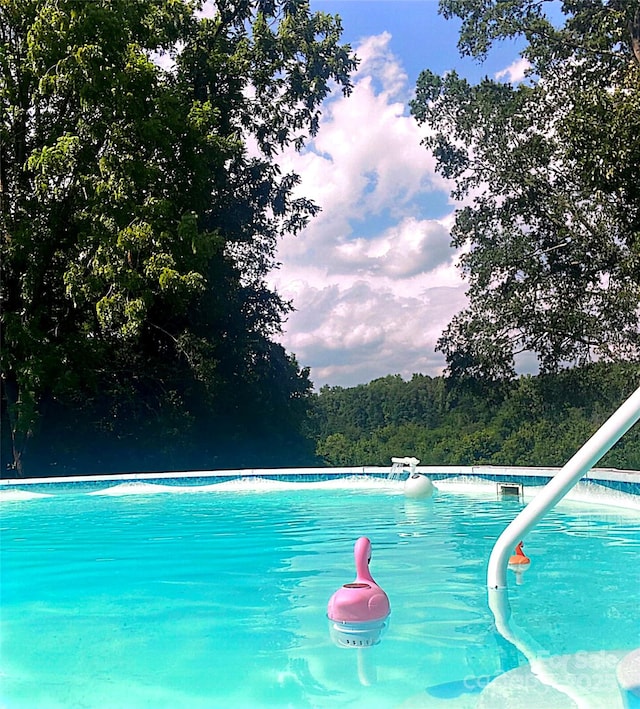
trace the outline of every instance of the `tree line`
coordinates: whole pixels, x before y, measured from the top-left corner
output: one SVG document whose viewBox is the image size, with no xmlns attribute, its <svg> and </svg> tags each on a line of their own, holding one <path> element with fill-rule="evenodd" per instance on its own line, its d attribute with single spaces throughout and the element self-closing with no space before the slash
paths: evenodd
<svg viewBox="0 0 640 709">
<path fill-rule="evenodd" d="M 407 382 L 397 375 L 387 376 L 353 388 L 323 387 L 312 403 L 311 425 L 318 455 L 328 465 L 389 465 L 392 457 L 415 456 L 425 465 L 481 465 L 562 466 L 640 384 L 640 372 L 634 364 L 591 364 L 548 375 L 527 376 L 499 383 L 468 379 L 457 383 L 450 379 L 416 374 Z M 640 426 L 636 425 L 604 457 L 599 465 L 624 469 L 640 470 Z"/>
<path fill-rule="evenodd" d="M 254 434 L 230 439 L 226 447 L 218 440 L 202 446 L 197 455 L 188 447 L 172 458 L 163 447 L 152 455 L 147 441 L 157 441 L 152 430 L 145 429 L 120 437 L 116 431 L 106 435 L 89 422 L 78 430 L 71 430 L 68 420 L 48 421 L 51 427 L 36 438 L 27 475 L 56 475 L 197 469 L 311 466 L 390 466 L 392 457 L 416 456 L 423 465 L 453 465 L 562 466 L 640 384 L 640 370 L 632 363 L 595 363 L 552 374 L 521 377 L 499 383 L 469 378 L 457 381 L 449 377 L 414 374 L 408 382 L 399 375 L 389 375 L 355 387 L 325 386 L 318 392 L 311 392 L 300 402 L 297 425 L 287 430 L 286 422 L 275 421 L 272 439 Z M 627 470 L 640 470 L 640 425 L 633 427 L 597 465 Z M 13 477 L 16 473 L 5 466 L 3 476 Z"/>
</svg>

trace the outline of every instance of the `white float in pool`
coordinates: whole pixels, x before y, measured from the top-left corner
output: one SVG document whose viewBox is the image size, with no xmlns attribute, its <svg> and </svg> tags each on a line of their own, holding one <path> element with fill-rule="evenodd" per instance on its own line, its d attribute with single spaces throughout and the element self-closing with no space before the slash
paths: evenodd
<svg viewBox="0 0 640 709">
<path fill-rule="evenodd" d="M 412 498 L 428 498 L 432 496 L 435 488 L 432 481 L 427 477 L 419 473 L 412 473 L 406 481 L 404 491 L 406 496 Z"/>
<path fill-rule="evenodd" d="M 404 487 L 405 496 L 416 499 L 421 499 L 430 497 L 433 495 L 435 488 L 431 480 L 425 475 L 416 472 L 416 468 L 419 463 L 419 459 L 413 457 L 397 458 L 391 458 L 393 467 L 396 469 L 401 466 L 403 470 L 409 469 L 409 476 L 405 482 L 405 489 Z"/>
</svg>

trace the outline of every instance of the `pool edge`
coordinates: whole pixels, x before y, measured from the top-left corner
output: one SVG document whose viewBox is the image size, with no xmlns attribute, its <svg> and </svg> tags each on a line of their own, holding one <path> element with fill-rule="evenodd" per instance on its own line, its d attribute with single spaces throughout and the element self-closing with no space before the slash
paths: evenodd
<svg viewBox="0 0 640 709">
<path fill-rule="evenodd" d="M 265 468 L 171 471 L 151 473 L 121 473 L 117 474 L 29 478 L 8 478 L 0 480 L 0 489 L 8 490 L 30 486 L 54 486 L 78 483 L 151 482 L 178 480 L 183 483 L 195 480 L 211 480 L 225 481 L 256 477 L 289 481 L 293 478 L 310 481 L 328 480 L 353 476 L 382 478 L 390 476 L 390 468 L 377 466 L 348 466 L 332 468 L 318 467 L 292 468 Z M 418 466 L 415 470 L 430 477 L 435 481 L 462 478 L 486 482 L 514 482 L 535 488 L 542 487 L 560 471 L 560 467 L 504 466 L 477 465 L 473 466 Z M 593 468 L 579 481 L 603 492 L 610 491 L 640 498 L 640 471 L 623 470 L 608 468 Z"/>
</svg>

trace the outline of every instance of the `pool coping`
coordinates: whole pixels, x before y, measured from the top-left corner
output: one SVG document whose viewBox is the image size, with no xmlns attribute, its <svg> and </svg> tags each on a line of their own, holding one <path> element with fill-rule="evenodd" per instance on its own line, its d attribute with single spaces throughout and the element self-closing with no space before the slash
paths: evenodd
<svg viewBox="0 0 640 709">
<path fill-rule="evenodd" d="M 0 489 L 14 489 L 29 486 L 62 486 L 79 483 L 140 482 L 154 483 L 175 480 L 180 485 L 197 482 L 216 480 L 221 482 L 245 478 L 266 478 L 284 481 L 301 480 L 314 482 L 354 476 L 385 478 L 391 476 L 391 468 L 379 466 L 344 466 L 331 468 L 319 467 L 287 468 L 260 468 L 174 471 L 54 477 L 28 478 L 9 478 L 0 480 Z M 464 478 L 469 481 L 509 482 L 522 484 L 528 487 L 541 487 L 550 481 L 562 468 L 556 467 L 505 466 L 477 465 L 473 466 L 416 466 L 416 472 L 425 474 L 435 481 Z M 624 470 L 608 468 L 593 468 L 582 477 L 580 482 L 640 497 L 640 471 Z M 408 472 L 400 474 L 406 477 Z"/>
</svg>

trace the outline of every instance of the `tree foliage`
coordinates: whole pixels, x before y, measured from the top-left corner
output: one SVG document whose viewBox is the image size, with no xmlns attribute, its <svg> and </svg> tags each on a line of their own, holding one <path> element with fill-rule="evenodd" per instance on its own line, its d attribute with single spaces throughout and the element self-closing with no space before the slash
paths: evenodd
<svg viewBox="0 0 640 709">
<path fill-rule="evenodd" d="M 468 378 L 462 381 L 416 375 L 406 383 L 399 377 L 387 377 L 354 388 L 324 387 L 314 401 L 313 435 L 317 442 L 317 453 L 328 465 L 363 465 L 390 466 L 391 457 L 415 456 L 425 465 L 478 465 L 563 466 L 596 430 L 640 385 L 640 373 L 635 365 L 597 363 L 553 374 L 521 377 L 511 382 L 489 383 Z M 640 470 L 640 426 L 636 425 L 602 460 L 600 465 L 633 470 Z M 387 401 L 384 416 L 380 416 L 379 400 Z"/>
<path fill-rule="evenodd" d="M 198 12 L 200 3 L 189 0 L 0 0 L 0 87 L 1 123 L 0 212 L 2 235 L 2 363 L 3 409 L 12 435 L 13 463 L 20 470 L 25 443 L 37 433 L 43 450 L 45 441 L 94 436 L 94 450 L 119 442 L 134 458 L 119 465 L 158 466 L 221 463 L 222 452 L 252 440 L 285 446 L 285 431 L 297 430 L 311 390 L 307 370 L 301 370 L 293 357 L 271 341 L 290 306 L 265 286 L 264 276 L 274 264 L 274 248 L 281 234 L 299 232 L 318 207 L 293 193 L 299 177 L 281 172 L 273 158 L 286 145 L 300 146 L 318 130 L 320 105 L 333 82 L 348 94 L 354 61 L 347 46 L 340 45 L 340 19 L 310 11 L 306 0 L 219 1 L 211 18 Z M 100 468 L 100 453 L 95 453 L 94 469 Z"/>
<path fill-rule="evenodd" d="M 636 0 L 577 0 L 561 3 L 524 1 L 440 0 L 440 11 L 447 17 L 461 20 L 459 48 L 462 54 L 482 59 L 497 40 L 514 39 L 523 44 L 522 57 L 528 61 L 527 79 L 514 85 L 487 78 L 474 86 L 454 72 L 439 77 L 427 69 L 421 74 L 411 109 L 418 122 L 429 129 L 423 143 L 435 155 L 439 171 L 454 182 L 453 196 L 461 202 L 452 232 L 453 245 L 462 249 L 461 267 L 470 284 L 468 308 L 454 318 L 438 343 L 453 375 L 514 376 L 514 354 L 536 352 L 542 372 L 554 372 L 567 363 L 636 360 L 640 357 L 640 183 L 637 176 L 640 163 L 640 2 Z"/>
</svg>

